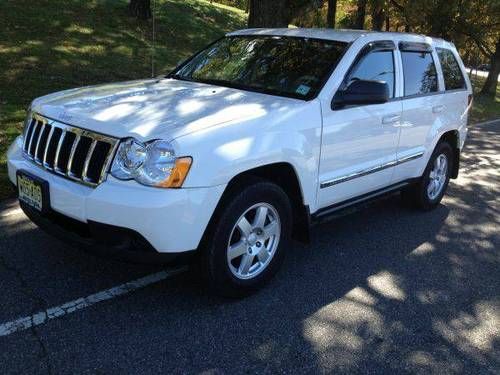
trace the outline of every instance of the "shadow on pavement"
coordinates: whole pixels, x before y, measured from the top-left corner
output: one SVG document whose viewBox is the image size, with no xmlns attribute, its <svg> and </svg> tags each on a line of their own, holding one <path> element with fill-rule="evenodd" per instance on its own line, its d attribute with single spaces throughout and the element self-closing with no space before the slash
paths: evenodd
<svg viewBox="0 0 500 375">
<path fill-rule="evenodd" d="M 498 190 L 499 186 L 498 127 L 474 130 L 466 149 L 461 177 L 451 183 L 448 197 L 435 211 L 423 213 L 402 208 L 398 196 L 392 196 L 353 214 L 313 228 L 311 245 L 294 244 L 278 276 L 262 291 L 244 300 L 230 301 L 207 295 L 200 281 L 189 273 L 115 300 L 49 323 L 36 329 L 48 352 L 39 362 L 65 373 L 73 365 L 83 371 L 146 371 L 230 373 L 244 372 L 347 372 L 496 373 L 500 369 L 499 222 Z M 127 265 L 91 257 L 68 248 L 25 223 L 13 230 L 5 231 L 4 243 L 19 242 L 18 255 L 4 254 L 5 261 L 17 268 L 42 305 L 59 303 L 153 272 L 156 268 Z M 5 352 L 0 357 L 7 368 L 24 368 Z M 1 298 L 30 298 L 21 292 Z M 50 248 L 40 249 L 40 244 L 50 244 Z M 24 342 L 21 335 L 11 340 Z"/>
</svg>

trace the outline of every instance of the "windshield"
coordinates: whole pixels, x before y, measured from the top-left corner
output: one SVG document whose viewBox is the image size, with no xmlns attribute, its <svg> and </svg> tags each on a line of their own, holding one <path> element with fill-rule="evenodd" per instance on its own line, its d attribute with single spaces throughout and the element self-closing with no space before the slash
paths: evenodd
<svg viewBox="0 0 500 375">
<path fill-rule="evenodd" d="M 199 53 L 178 68 L 168 76 L 178 79 L 212 84 L 308 100 L 317 95 L 337 64 L 345 49 L 347 44 L 343 42 L 308 38 L 273 36 L 255 36 L 234 36 L 222 38 Z"/>
</svg>

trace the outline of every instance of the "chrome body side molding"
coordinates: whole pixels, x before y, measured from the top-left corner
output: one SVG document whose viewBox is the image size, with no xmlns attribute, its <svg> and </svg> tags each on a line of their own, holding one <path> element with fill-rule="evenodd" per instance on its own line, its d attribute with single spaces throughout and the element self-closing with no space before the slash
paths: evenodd
<svg viewBox="0 0 500 375">
<path fill-rule="evenodd" d="M 320 187 L 321 189 L 329 187 L 361 177 L 383 170 L 392 167 L 417 159 L 423 156 L 425 152 L 420 152 L 415 154 L 409 155 L 383 164 L 356 172 L 348 175 L 343 176 L 330 180 L 321 182 Z"/>
</svg>

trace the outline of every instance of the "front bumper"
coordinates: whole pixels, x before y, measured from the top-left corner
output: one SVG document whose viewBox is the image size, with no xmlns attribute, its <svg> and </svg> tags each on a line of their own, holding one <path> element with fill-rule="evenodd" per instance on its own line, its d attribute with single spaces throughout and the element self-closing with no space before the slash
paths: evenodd
<svg viewBox="0 0 500 375">
<path fill-rule="evenodd" d="M 50 202 L 53 211 L 85 224 L 98 223 L 128 229 L 139 234 L 159 253 L 176 253 L 189 251 L 197 248 L 218 202 L 225 188 L 225 185 L 204 188 L 162 189 L 143 186 L 133 181 L 121 181 L 109 176 L 105 181 L 95 188 L 88 187 L 69 180 L 38 167 L 23 157 L 20 137 L 7 150 L 9 179 L 16 185 L 16 173 L 20 168 L 49 182 Z"/>
<path fill-rule="evenodd" d="M 160 264 L 169 263 L 185 264 L 190 262 L 196 251 L 174 252 L 157 252 L 145 238 L 133 230 L 90 221 L 85 223 L 70 218 L 52 210 L 47 214 L 42 216 L 39 212 L 20 202 L 20 206 L 24 212 L 35 224 L 46 232 L 59 239 L 95 255 L 131 262 Z"/>
</svg>

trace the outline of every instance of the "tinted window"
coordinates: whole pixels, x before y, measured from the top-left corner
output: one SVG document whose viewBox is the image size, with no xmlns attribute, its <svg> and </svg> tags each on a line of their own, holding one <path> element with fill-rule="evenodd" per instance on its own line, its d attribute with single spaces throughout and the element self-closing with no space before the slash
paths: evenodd
<svg viewBox="0 0 500 375">
<path fill-rule="evenodd" d="M 394 97 L 394 87 L 395 77 L 394 68 L 393 51 L 375 51 L 363 56 L 348 76 L 346 83 L 347 85 L 354 80 L 376 80 L 385 82 L 388 84 L 390 92 L 390 98 Z"/>
<path fill-rule="evenodd" d="M 443 73 L 443 77 L 445 82 L 445 89 L 448 90 L 460 89 L 465 88 L 465 81 L 462 72 L 456 59 L 454 55 L 450 50 L 439 48 L 437 48 L 438 57 L 440 62 Z"/>
<path fill-rule="evenodd" d="M 425 52 L 401 51 L 403 67 L 404 79 L 404 94 L 405 96 L 435 92 L 438 90 L 438 86 L 437 75 L 433 59 L 431 53 Z"/>
<path fill-rule="evenodd" d="M 346 47 L 346 43 L 336 41 L 294 37 L 268 36 L 234 36 L 224 38 L 202 51 L 186 64 L 175 71 L 169 76 L 179 79 L 206 83 L 305 99 L 316 96 L 323 84 L 335 67 Z"/>
</svg>

